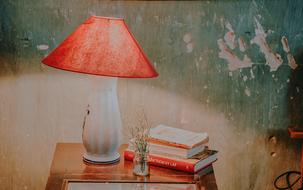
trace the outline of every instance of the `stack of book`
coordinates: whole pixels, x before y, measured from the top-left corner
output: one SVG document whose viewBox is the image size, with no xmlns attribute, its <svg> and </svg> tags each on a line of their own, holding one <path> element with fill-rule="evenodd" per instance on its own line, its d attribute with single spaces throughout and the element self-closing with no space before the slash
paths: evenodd
<svg viewBox="0 0 303 190">
<path fill-rule="evenodd" d="M 164 125 L 158 125 L 158 126 L 150 130 L 149 147 L 149 161 L 151 165 L 169 168 L 183 171 L 193 173 L 200 171 L 210 165 L 217 160 L 217 151 L 209 149 L 207 145 L 209 139 L 207 133 L 197 133 L 181 129 L 171 127 Z M 124 153 L 124 158 L 127 160 L 133 160 L 134 156 L 134 150 L 136 150 L 130 142 L 128 147 Z"/>
</svg>

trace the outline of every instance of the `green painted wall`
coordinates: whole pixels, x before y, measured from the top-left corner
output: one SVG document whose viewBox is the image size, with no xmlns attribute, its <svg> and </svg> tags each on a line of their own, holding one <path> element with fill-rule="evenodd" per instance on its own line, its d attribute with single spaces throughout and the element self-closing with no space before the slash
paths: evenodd
<svg viewBox="0 0 303 190">
<path fill-rule="evenodd" d="M 203 128 L 203 122 L 191 127 L 186 125 L 180 127 L 196 130 L 211 131 L 213 146 L 222 153 L 215 167 L 219 189 L 273 189 L 273 178 L 286 170 L 299 170 L 299 146 L 297 142 L 288 138 L 287 131 L 288 125 L 297 125 L 302 123 L 302 94 L 303 28 L 303 3 L 299 0 L 258 0 L 250 1 L 242 0 L 173 2 L 105 1 L 92 0 L 46 1 L 9 0 L 0 2 L 0 80 L 8 77 L 18 81 L 23 75 L 48 73 L 47 69 L 39 61 L 45 56 L 82 22 L 91 15 L 123 17 L 131 30 L 160 74 L 159 78 L 153 80 L 135 81 L 141 85 L 151 86 L 193 101 L 208 112 L 214 112 L 227 121 L 226 126 L 210 126 Z M 253 64 L 243 68 L 229 69 L 227 60 L 219 57 L 220 48 L 217 41 L 221 38 L 227 47 L 229 37 L 224 38 L 231 28 L 235 37 L 236 47 L 227 49 L 241 60 L 247 55 Z M 8 176 L 19 172 L 8 168 L 9 172 L 0 177 L 0 184 L 17 189 L 23 185 L 31 189 L 41 189 L 46 181 L 47 169 L 37 169 L 36 173 L 42 175 L 41 179 L 25 177 L 19 186 Z M 258 35 L 259 23 L 263 29 L 269 53 L 281 55 L 283 62 L 276 71 L 271 71 L 261 47 L 251 41 Z M 298 66 L 294 69 L 289 66 L 286 53 L 281 42 L 283 35 L 288 39 L 290 50 Z M 6 110 L 15 99 L 0 94 L 2 106 L 0 117 L 4 118 Z M 15 144 L 5 137 L 2 144 L 3 153 L 13 158 L 16 152 L 9 152 L 7 147 Z M 242 53 L 237 42 L 240 37 L 246 45 L 246 50 Z M 55 140 L 49 140 L 44 146 L 51 150 Z M 69 133 L 63 140 L 72 136 L 78 136 L 78 133 Z M 10 121 L 1 121 L 1 125 L 10 126 Z M 44 163 L 49 165 L 52 151 Z M 122 90 L 122 101 L 130 97 L 124 94 Z M 36 129 L 28 127 L 30 133 Z M 31 84 L 25 90 L 31 91 Z M 12 182 L 2 182 L 9 178 Z M 159 94 L 159 98 L 168 98 Z M 146 109 L 156 110 L 151 106 Z M 275 140 L 268 140 L 273 135 Z M 6 131 L 2 129 L 3 138 Z M 40 100 L 32 100 L 33 104 Z M 128 114 L 123 107 L 124 114 Z M 41 135 L 46 136 L 41 130 Z M 153 119 L 157 121 L 156 115 Z"/>
</svg>

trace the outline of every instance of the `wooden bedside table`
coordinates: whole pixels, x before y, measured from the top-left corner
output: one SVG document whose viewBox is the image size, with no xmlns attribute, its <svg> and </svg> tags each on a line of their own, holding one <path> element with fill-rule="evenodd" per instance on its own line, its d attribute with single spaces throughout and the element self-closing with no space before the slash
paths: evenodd
<svg viewBox="0 0 303 190">
<path fill-rule="evenodd" d="M 93 184 L 101 183 L 105 184 L 113 183 L 118 184 L 122 183 L 133 184 L 177 184 L 181 184 L 180 187 L 184 184 L 190 184 L 197 189 L 204 190 L 217 190 L 216 180 L 211 166 L 197 174 L 192 174 L 159 167 L 151 166 L 150 171 L 150 176 L 146 177 L 139 177 L 132 174 L 132 162 L 123 160 L 123 151 L 126 149 L 127 145 L 122 145 L 119 151 L 121 155 L 121 161 L 115 164 L 105 165 L 93 165 L 85 163 L 82 159 L 82 155 L 84 151 L 84 146 L 80 143 L 58 143 L 54 155 L 46 188 L 46 190 L 62 190 L 69 189 L 66 187 L 72 183 L 84 183 Z M 208 173 L 204 174 L 204 171 L 208 170 Z"/>
</svg>

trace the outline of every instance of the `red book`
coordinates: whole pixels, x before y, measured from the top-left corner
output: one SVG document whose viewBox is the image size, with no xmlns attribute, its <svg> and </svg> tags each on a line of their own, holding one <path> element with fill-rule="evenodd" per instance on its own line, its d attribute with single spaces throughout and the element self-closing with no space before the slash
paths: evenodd
<svg viewBox="0 0 303 190">
<path fill-rule="evenodd" d="M 217 151 L 213 150 L 207 150 L 202 153 L 202 154 L 194 156 L 196 157 L 194 158 L 189 159 L 173 158 L 161 155 L 153 154 L 149 154 L 149 159 L 150 165 L 158 166 L 173 169 L 187 172 L 191 173 L 195 173 L 199 171 L 208 166 L 217 160 Z M 125 160 L 130 160 L 131 162 L 134 158 L 134 151 L 128 149 L 124 151 L 124 156 Z"/>
</svg>

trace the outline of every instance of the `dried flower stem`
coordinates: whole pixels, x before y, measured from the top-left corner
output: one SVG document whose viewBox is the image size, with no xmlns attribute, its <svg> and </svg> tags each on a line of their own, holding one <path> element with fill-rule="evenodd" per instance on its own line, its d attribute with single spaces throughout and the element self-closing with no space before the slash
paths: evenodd
<svg viewBox="0 0 303 190">
<path fill-rule="evenodd" d="M 143 154 L 143 155 L 149 152 L 148 142 L 150 126 L 147 120 L 147 118 L 143 109 L 141 110 L 143 111 L 137 112 L 137 114 L 138 122 L 133 125 L 129 126 L 128 127 L 130 132 L 131 140 L 130 142 L 134 144 L 133 145 L 135 149 L 135 151 L 139 153 L 139 154 Z"/>
</svg>

